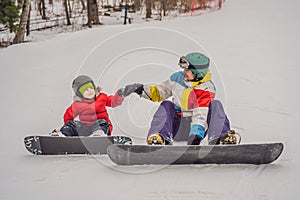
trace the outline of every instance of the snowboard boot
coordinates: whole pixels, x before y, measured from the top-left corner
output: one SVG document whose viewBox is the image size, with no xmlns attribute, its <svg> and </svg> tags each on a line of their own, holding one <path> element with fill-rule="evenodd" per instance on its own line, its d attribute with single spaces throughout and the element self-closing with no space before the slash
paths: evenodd
<svg viewBox="0 0 300 200">
<path fill-rule="evenodd" d="M 48 135 L 56 137 L 67 137 L 63 134 L 61 134 L 63 133 L 55 129 Z"/>
<path fill-rule="evenodd" d="M 194 135 L 190 135 L 188 139 L 187 145 L 199 145 L 202 139 L 203 138 L 198 137 L 200 136 Z"/>
<path fill-rule="evenodd" d="M 93 132 L 90 136 L 90 137 L 94 137 L 107 136 L 104 132 L 103 130 L 97 130 Z"/>
<path fill-rule="evenodd" d="M 155 133 L 150 135 L 147 140 L 147 144 L 150 145 L 165 145 L 165 141 L 163 137 L 157 132 Z"/>
<path fill-rule="evenodd" d="M 226 134 L 223 136 L 222 137 L 210 140 L 208 144 L 211 145 L 226 145 L 230 144 L 233 145 L 240 144 L 241 140 L 241 138 L 240 134 L 239 134 L 233 130 L 228 130 Z"/>
</svg>

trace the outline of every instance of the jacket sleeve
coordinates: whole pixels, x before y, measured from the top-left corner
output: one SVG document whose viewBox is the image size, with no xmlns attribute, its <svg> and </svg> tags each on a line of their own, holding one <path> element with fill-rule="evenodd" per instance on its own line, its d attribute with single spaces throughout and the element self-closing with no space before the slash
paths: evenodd
<svg viewBox="0 0 300 200">
<path fill-rule="evenodd" d="M 142 95 L 143 98 L 149 99 L 154 102 L 160 102 L 172 96 L 171 82 L 172 81 L 168 80 L 166 81 L 165 81 L 160 84 L 155 85 L 145 84 L 144 87 L 144 91 Z"/>
<path fill-rule="evenodd" d="M 116 91 L 115 95 L 108 96 L 106 95 L 107 100 L 106 101 L 106 106 L 113 107 L 113 108 L 119 106 L 123 103 L 124 97 L 120 96 Z"/>
<path fill-rule="evenodd" d="M 76 118 L 78 115 L 77 110 L 75 104 L 72 104 L 71 106 L 66 109 L 64 116 L 64 123 L 65 123 L 71 120 L 75 120 L 73 119 Z"/>
</svg>

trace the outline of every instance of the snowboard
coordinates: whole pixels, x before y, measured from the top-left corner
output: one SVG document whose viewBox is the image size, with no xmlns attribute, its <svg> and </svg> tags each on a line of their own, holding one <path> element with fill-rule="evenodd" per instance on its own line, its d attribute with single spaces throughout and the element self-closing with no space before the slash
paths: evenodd
<svg viewBox="0 0 300 200">
<path fill-rule="evenodd" d="M 150 164 L 157 165 L 173 165 L 196 164 L 253 164 L 258 165 L 271 163 L 277 159 L 282 152 L 284 147 L 282 143 L 267 143 L 263 144 L 252 144 L 230 145 L 218 145 L 196 146 L 174 146 L 168 145 L 164 146 L 152 145 L 111 145 L 107 150 L 109 158 L 115 163 L 119 165 L 146 165 Z"/>
<path fill-rule="evenodd" d="M 45 136 L 28 136 L 24 138 L 25 146 L 28 151 L 33 154 L 40 155 L 52 155 L 75 154 L 107 154 L 107 148 L 112 144 L 132 144 L 132 140 L 130 137 L 122 136 L 114 136 L 92 137 L 67 137 Z"/>
</svg>

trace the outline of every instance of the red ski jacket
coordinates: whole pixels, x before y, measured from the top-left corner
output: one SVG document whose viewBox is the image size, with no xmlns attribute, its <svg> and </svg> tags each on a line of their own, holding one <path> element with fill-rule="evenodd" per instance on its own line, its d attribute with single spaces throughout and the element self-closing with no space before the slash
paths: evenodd
<svg viewBox="0 0 300 200">
<path fill-rule="evenodd" d="M 106 109 L 106 106 L 111 107 L 116 107 L 122 104 L 124 97 L 118 95 L 118 92 L 114 95 L 108 96 L 104 93 L 100 93 L 96 98 L 97 99 L 85 99 L 81 101 L 77 101 L 73 102 L 71 106 L 67 108 L 67 109 L 64 115 L 64 123 L 69 122 L 67 121 L 74 120 L 78 115 L 79 117 L 80 122 L 81 122 L 89 126 L 91 126 L 96 120 L 100 119 L 104 119 L 108 122 L 110 123 L 110 132 L 112 132 L 113 127 L 109 118 L 109 116 Z"/>
</svg>

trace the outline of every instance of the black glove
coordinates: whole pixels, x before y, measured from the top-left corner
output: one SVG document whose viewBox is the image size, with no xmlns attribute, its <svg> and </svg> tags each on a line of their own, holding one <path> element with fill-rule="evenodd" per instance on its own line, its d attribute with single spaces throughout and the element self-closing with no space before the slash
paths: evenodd
<svg viewBox="0 0 300 200">
<path fill-rule="evenodd" d="M 120 88 L 117 92 L 119 96 L 124 96 L 124 91 L 125 89 L 124 88 Z"/>
<path fill-rule="evenodd" d="M 124 96 L 126 97 L 133 93 L 135 93 L 139 95 L 141 95 L 144 89 L 144 88 L 143 84 L 137 83 L 133 83 L 135 84 L 128 85 L 124 88 L 123 95 Z"/>
</svg>

